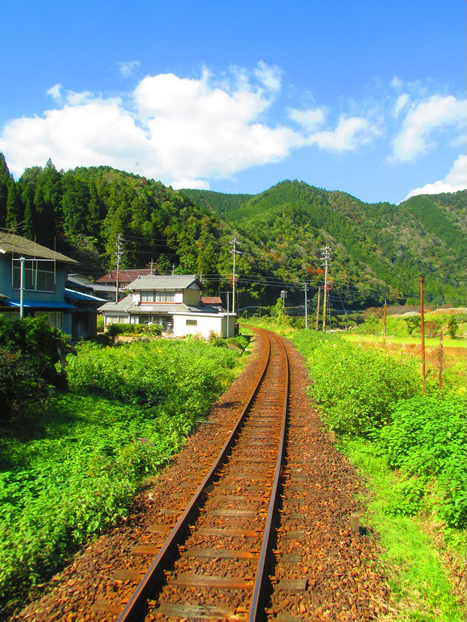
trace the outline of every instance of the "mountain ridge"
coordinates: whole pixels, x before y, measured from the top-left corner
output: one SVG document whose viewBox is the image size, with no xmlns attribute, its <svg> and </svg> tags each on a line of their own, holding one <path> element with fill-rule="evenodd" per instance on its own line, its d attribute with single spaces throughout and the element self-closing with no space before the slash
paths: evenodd
<svg viewBox="0 0 467 622">
<path fill-rule="evenodd" d="M 0 153 L 0 227 L 6 228 L 79 260 L 83 272 L 97 276 L 115 265 L 116 244 L 120 238 L 123 251 L 121 267 L 152 266 L 157 273 L 195 273 L 203 276 L 208 292 L 217 293 L 228 288 L 232 270 L 232 238 L 237 237 L 241 253 L 237 257 L 238 290 L 244 304 L 272 304 L 284 288 L 288 290 L 290 303 L 302 304 L 301 283 L 309 282 L 311 299 L 322 284 L 321 249 L 326 245 L 332 246 L 332 295 L 345 306 L 360 307 L 380 304 L 386 300 L 395 302 L 414 301 L 417 296 L 419 274 L 427 273 L 427 299 L 439 303 L 465 304 L 465 264 L 457 261 L 465 252 L 465 204 L 467 192 L 413 197 L 398 206 L 387 203 L 367 204 L 342 191 L 329 191 L 297 181 L 285 180 L 256 195 L 242 194 L 233 195 L 203 190 L 173 190 L 160 182 L 105 166 L 76 168 L 68 171 L 57 171 L 50 159 L 46 166 L 27 169 L 18 181 L 14 181 Z"/>
</svg>

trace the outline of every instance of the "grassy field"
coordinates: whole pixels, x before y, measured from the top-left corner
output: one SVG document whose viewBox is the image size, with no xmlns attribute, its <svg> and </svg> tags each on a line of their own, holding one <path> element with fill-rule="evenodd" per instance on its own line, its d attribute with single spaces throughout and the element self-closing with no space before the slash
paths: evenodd
<svg viewBox="0 0 467 622">
<path fill-rule="evenodd" d="M 443 340 L 442 365 L 442 382 L 445 389 L 461 393 L 466 393 L 466 370 L 467 356 L 466 341 L 462 339 L 451 339 L 446 336 Z M 364 348 L 380 349 L 401 357 L 414 357 L 419 363 L 421 373 L 422 346 L 419 337 L 389 337 L 385 338 L 380 336 L 340 333 L 341 337 L 348 342 L 360 345 Z M 440 338 L 426 338 L 425 347 L 427 382 L 429 386 L 435 387 L 439 386 L 440 361 Z"/>
</svg>

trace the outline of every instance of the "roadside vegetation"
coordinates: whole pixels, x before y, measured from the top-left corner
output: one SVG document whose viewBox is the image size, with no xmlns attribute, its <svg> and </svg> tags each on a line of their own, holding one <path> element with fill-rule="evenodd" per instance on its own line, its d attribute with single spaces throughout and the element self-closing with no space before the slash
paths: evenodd
<svg viewBox="0 0 467 622">
<path fill-rule="evenodd" d="M 310 374 L 310 396 L 320 407 L 320 416 L 325 424 L 336 436 L 338 449 L 348 455 L 366 480 L 368 493 L 364 500 L 368 512 L 361 519 L 369 534 L 376 530 L 381 536 L 382 562 L 391 587 L 393 612 L 386 618 L 392 620 L 460 621 L 465 619 L 465 554 L 467 515 L 465 452 L 467 441 L 465 422 L 465 350 L 454 349 L 446 354 L 444 363 L 446 367 L 443 390 L 439 390 L 436 355 L 428 364 L 427 395 L 423 397 L 419 357 L 420 349 L 390 348 L 390 340 L 368 336 L 361 331 L 354 337 L 347 334 L 325 334 L 311 330 L 297 330 L 289 317 L 261 319 L 261 324 L 288 337 L 305 356 Z M 440 329 L 448 332 L 450 313 L 439 324 Z M 409 345 L 413 337 L 407 336 Z"/>
<path fill-rule="evenodd" d="M 188 434 L 206 413 L 212 403 L 232 381 L 240 366 L 240 357 L 247 343 L 243 337 L 225 342 L 214 339 L 209 342 L 192 338 L 174 341 L 147 338 L 131 343 L 118 343 L 112 347 L 83 342 L 68 357 L 67 373 L 69 389 L 66 393 L 53 384 L 56 354 L 54 346 L 48 355 L 41 354 L 50 365 L 34 367 L 32 356 L 22 354 L 24 332 L 59 342 L 66 346 L 63 336 L 38 320 L 28 320 L 16 325 L 16 340 L 10 324 L 3 326 L 3 345 L 7 344 L 5 357 L 11 367 L 1 367 L 14 379 L 23 376 L 7 396 L 11 407 L 0 423 L 0 605 L 10 611 L 24 592 L 40 584 L 62 565 L 71 554 L 88 539 L 119 520 L 124 520 L 135 494 L 148 476 L 154 476 L 162 465 L 182 447 Z M 24 374 L 24 366 L 31 367 L 36 376 Z M 47 370 L 43 378 L 37 376 L 39 369 Z"/>
</svg>

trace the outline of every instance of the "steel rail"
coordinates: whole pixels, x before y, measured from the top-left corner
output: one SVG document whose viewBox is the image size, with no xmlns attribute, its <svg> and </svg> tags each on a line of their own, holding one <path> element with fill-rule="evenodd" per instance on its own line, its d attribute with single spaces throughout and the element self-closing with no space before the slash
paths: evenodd
<svg viewBox="0 0 467 622">
<path fill-rule="evenodd" d="M 260 377 L 246 404 L 238 418 L 234 428 L 221 449 L 209 471 L 191 498 L 186 508 L 169 535 L 143 578 L 132 595 L 124 609 L 117 618 L 117 622 L 140 622 L 142 610 L 150 594 L 155 588 L 170 558 L 175 554 L 177 546 L 187 529 L 194 512 L 200 507 L 204 489 L 211 483 L 238 435 L 239 429 L 257 393 L 265 374 L 270 361 L 271 349 L 270 337 L 263 331 L 259 331 L 266 336 L 268 348 L 264 364 L 261 370 Z"/>
<path fill-rule="evenodd" d="M 277 507 L 279 497 L 278 493 L 281 479 L 287 429 L 289 393 L 289 362 L 286 350 L 281 339 L 275 336 L 281 347 L 285 362 L 285 390 L 282 418 L 281 433 L 280 443 L 276 463 L 276 467 L 266 523 L 252 596 L 250 601 L 248 617 L 248 622 L 255 622 L 262 613 L 262 605 L 266 581 L 266 564 L 271 545 L 271 537 L 273 533 Z"/>
</svg>

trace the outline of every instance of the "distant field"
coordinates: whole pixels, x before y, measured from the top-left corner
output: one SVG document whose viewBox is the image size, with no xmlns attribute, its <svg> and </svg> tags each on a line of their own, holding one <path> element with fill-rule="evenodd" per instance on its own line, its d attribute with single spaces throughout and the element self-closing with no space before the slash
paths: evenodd
<svg viewBox="0 0 467 622">
<path fill-rule="evenodd" d="M 464 392 L 466 388 L 466 369 L 467 355 L 465 339 L 452 339 L 448 337 L 443 338 L 443 386 L 457 392 Z M 421 342 L 420 337 L 387 337 L 385 341 L 382 336 L 349 334 L 342 333 L 342 338 L 353 343 L 372 348 L 379 348 L 396 354 L 417 357 L 421 362 Z M 427 380 L 431 381 L 434 387 L 438 383 L 439 371 L 439 338 L 425 338 Z"/>
<path fill-rule="evenodd" d="M 380 336 L 345 333 L 340 333 L 345 339 L 354 343 L 372 343 L 380 346 L 384 346 L 384 337 Z M 390 336 L 386 338 L 386 346 L 395 345 L 405 345 L 409 347 L 420 347 L 421 342 L 420 337 L 411 337 L 407 336 L 403 337 L 396 337 Z M 452 339 L 448 337 L 444 337 L 443 341 L 443 345 L 445 349 L 453 348 L 466 350 L 466 339 Z M 439 337 L 433 338 L 425 338 L 425 348 L 434 348 L 439 346 Z"/>
</svg>

